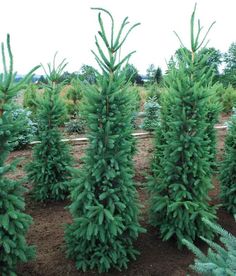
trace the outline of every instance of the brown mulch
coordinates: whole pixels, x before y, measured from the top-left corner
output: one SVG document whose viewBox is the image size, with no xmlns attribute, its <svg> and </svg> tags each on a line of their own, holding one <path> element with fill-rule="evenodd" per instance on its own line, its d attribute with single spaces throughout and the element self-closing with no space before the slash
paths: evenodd
<svg viewBox="0 0 236 276">
<path fill-rule="evenodd" d="M 147 230 L 147 233 L 141 234 L 135 243 L 135 247 L 139 250 L 140 254 L 136 261 L 131 262 L 128 269 L 122 272 L 113 271 L 101 275 L 108 276 L 156 276 L 160 275 L 171 276 L 182 276 L 188 273 L 192 273 L 189 267 L 194 258 L 193 254 L 186 249 L 178 250 L 174 241 L 162 242 L 159 237 L 157 229 L 153 228 L 148 224 L 147 213 L 147 195 L 145 192 L 146 176 L 148 173 L 153 147 L 151 138 L 138 140 L 137 144 L 138 148 L 138 152 L 135 156 L 135 179 L 140 198 L 143 205 L 141 223 Z M 37 249 L 37 255 L 35 260 L 19 266 L 18 270 L 18 274 L 22 276 L 91 276 L 98 275 L 98 273 L 83 273 L 76 270 L 74 262 L 65 258 L 64 237 L 64 225 L 71 222 L 71 217 L 68 211 L 65 207 L 69 205 L 69 201 L 43 204 L 32 201 L 28 194 L 26 196 L 26 210 L 33 218 L 34 222 L 29 231 L 27 238 L 30 244 L 34 244 Z M 11 177 L 19 178 L 24 176 L 23 166 L 31 157 L 32 150 L 28 149 L 23 151 L 16 151 L 11 154 L 8 161 L 12 160 L 17 157 L 25 157 L 25 160 L 21 162 L 16 171 Z M 236 235 L 236 225 L 234 219 L 222 209 L 218 210 L 219 223 L 229 231 Z M 218 159 L 222 158 L 225 130 L 218 130 Z M 76 160 L 79 164 L 87 145 L 81 145 L 79 146 L 73 146 L 73 153 Z M 210 193 L 214 202 L 218 201 L 219 185 L 216 175 L 213 178 L 214 189 Z M 206 245 L 200 242 L 198 244 L 201 248 L 206 249 Z"/>
</svg>

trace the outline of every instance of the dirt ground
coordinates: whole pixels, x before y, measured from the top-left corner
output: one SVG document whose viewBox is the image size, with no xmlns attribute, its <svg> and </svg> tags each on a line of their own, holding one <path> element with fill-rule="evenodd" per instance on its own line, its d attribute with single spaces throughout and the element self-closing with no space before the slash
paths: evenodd
<svg viewBox="0 0 236 276">
<path fill-rule="evenodd" d="M 135 157 L 135 178 L 141 201 L 144 206 L 142 211 L 141 224 L 147 229 L 147 233 L 141 234 L 135 244 L 135 247 L 140 251 L 140 255 L 137 260 L 130 263 L 128 270 L 121 272 L 113 271 L 101 275 L 108 276 L 156 276 L 160 275 L 171 276 L 181 276 L 187 273 L 193 274 L 189 267 L 195 257 L 185 248 L 181 251 L 178 250 L 174 241 L 162 242 L 158 235 L 158 231 L 149 225 L 146 212 L 147 202 L 147 196 L 145 192 L 146 176 L 148 172 L 150 159 L 152 155 L 153 147 L 153 138 L 140 139 L 137 143 L 138 151 Z M 19 266 L 18 270 L 18 274 L 24 276 L 90 276 L 99 275 L 96 273 L 83 273 L 76 270 L 74 263 L 65 257 L 63 236 L 64 225 L 71 222 L 71 218 L 69 212 L 65 208 L 69 203 L 69 201 L 43 204 L 32 201 L 28 195 L 26 195 L 26 210 L 33 218 L 34 222 L 29 231 L 27 239 L 30 244 L 36 245 L 37 251 L 37 255 L 35 260 Z M 219 209 L 218 214 L 220 224 L 226 229 L 236 235 L 236 225 L 234 219 L 222 209 Z M 25 161 L 21 162 L 17 170 L 13 176 L 19 178 L 24 176 L 23 165 L 31 156 L 32 150 L 14 151 L 9 157 L 9 161 L 17 157 L 24 157 Z M 225 134 L 225 130 L 217 130 L 218 140 L 218 158 L 221 159 Z M 86 145 L 73 146 L 73 154 L 79 164 L 82 156 L 83 156 Z M 211 192 L 213 202 L 218 202 L 219 185 L 216 177 L 213 177 L 214 188 Z M 199 245 L 203 250 L 207 247 L 199 241 Z"/>
</svg>

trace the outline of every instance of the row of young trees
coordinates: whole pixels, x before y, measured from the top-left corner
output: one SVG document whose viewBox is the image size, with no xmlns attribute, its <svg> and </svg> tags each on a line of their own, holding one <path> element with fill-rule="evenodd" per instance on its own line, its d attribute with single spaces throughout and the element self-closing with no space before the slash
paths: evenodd
<svg viewBox="0 0 236 276">
<path fill-rule="evenodd" d="M 96 37 L 97 53 L 93 52 L 102 72 L 98 77 L 98 86 L 84 86 L 86 98 L 85 113 L 87 118 L 89 143 L 81 170 L 72 169 L 73 163 L 69 148 L 62 142 L 59 127 L 65 108 L 59 96 L 62 83 L 60 78 L 66 65 L 64 60 L 56 67 L 55 60 L 45 69 L 47 76 L 45 91 L 40 101 L 38 139 L 42 142 L 34 147 L 33 159 L 27 167 L 28 178 L 33 185 L 33 194 L 36 200 L 44 201 L 53 200 L 62 200 L 69 194 L 72 202 L 69 208 L 74 221 L 66 227 L 65 236 L 68 257 L 76 261 L 76 267 L 84 271 L 94 269 L 102 273 L 112 268 L 120 270 L 126 268 L 130 259 L 135 259 L 138 253 L 133 244 L 140 233 L 145 231 L 138 222 L 139 206 L 137 194 L 133 180 L 133 155 L 135 151 L 135 144 L 132 135 L 131 119 L 132 101 L 127 89 L 127 79 L 122 66 L 132 56 L 132 52 L 119 61 L 118 54 L 128 35 L 138 24 L 133 25 L 126 31 L 128 17 L 122 23 L 116 36 L 114 32 L 114 20 L 111 14 L 103 9 L 95 9 L 99 11 L 98 18 L 100 29 L 98 33 L 100 40 Z M 211 187 L 211 176 L 215 152 L 215 139 L 214 124 L 220 109 L 212 97 L 215 88 L 212 84 L 214 69 L 203 65 L 209 56 L 200 54 L 199 50 L 205 39 L 198 41 L 202 30 L 199 23 L 198 35 L 194 36 L 195 9 L 191 19 L 191 55 L 187 54 L 186 49 L 182 43 L 181 57 L 170 67 L 166 82 L 167 92 L 163 95 L 159 123 L 156 130 L 155 154 L 152 163 L 152 176 L 149 182 L 150 202 L 150 220 L 152 224 L 159 227 L 161 237 L 165 240 L 175 237 L 179 246 L 183 245 L 183 239 L 193 243 L 200 235 L 211 240 L 215 234 L 210 225 L 216 221 L 216 211 L 214 206 L 210 206 L 208 192 Z M 5 275 L 15 275 L 17 262 L 26 261 L 33 255 L 33 248 L 26 243 L 25 235 L 32 220 L 24 211 L 23 189 L 20 182 L 8 179 L 5 175 L 17 164 L 6 165 L 6 159 L 11 148 L 9 142 L 20 126 L 22 120 L 13 121 L 9 111 L 13 110 L 12 99 L 30 77 L 35 68 L 18 84 L 13 83 L 14 78 L 9 36 L 6 43 L 11 63 L 7 69 L 3 45 L 3 58 L 4 71 L 0 79 L 0 153 L 0 208 L 1 212 L 0 229 L 0 274 Z M 235 207 L 235 187 L 231 177 L 228 182 L 223 175 L 223 198 Z M 107 37 L 101 13 L 107 14 L 111 22 L 111 36 Z M 226 148 L 234 147 L 234 134 L 232 125 Z M 225 171 L 234 163 L 233 155 L 226 159 Z M 204 223 L 203 218 L 211 223 Z M 230 211 L 236 210 L 228 207 Z"/>
</svg>

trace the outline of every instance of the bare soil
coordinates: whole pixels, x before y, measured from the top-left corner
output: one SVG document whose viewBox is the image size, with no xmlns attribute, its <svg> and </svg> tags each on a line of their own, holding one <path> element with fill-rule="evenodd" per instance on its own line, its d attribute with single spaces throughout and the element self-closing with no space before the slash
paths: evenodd
<svg viewBox="0 0 236 276">
<path fill-rule="evenodd" d="M 138 151 L 135 157 L 135 179 L 141 202 L 144 206 L 142 210 L 141 224 L 147 229 L 147 233 L 140 235 L 134 246 L 140 251 L 140 255 L 136 261 L 131 262 L 128 269 L 122 272 L 113 271 L 101 275 L 108 276 L 156 276 L 160 275 L 171 276 L 181 276 L 187 273 L 193 274 L 189 268 L 194 258 L 193 254 L 186 249 L 178 250 L 174 241 L 162 242 L 158 234 L 158 230 L 153 228 L 148 224 L 147 211 L 147 196 L 145 191 L 146 179 L 153 150 L 153 138 L 148 138 L 137 141 Z M 26 196 L 26 212 L 33 217 L 34 222 L 29 231 L 27 238 L 29 243 L 36 245 L 37 251 L 36 259 L 18 267 L 18 274 L 24 276 L 90 276 L 99 275 L 95 272 L 82 273 L 76 270 L 74 262 L 65 258 L 64 237 L 64 225 L 71 222 L 71 217 L 68 211 L 65 207 L 69 205 L 69 201 L 48 203 L 44 204 L 32 201 L 28 193 Z M 24 176 L 23 166 L 31 157 L 31 149 L 10 153 L 9 161 L 22 156 L 26 159 L 20 163 L 15 173 L 9 176 L 19 178 Z M 218 214 L 220 224 L 227 230 L 236 235 L 236 225 L 233 217 L 226 213 L 223 209 L 219 209 Z M 84 154 L 86 145 L 73 146 L 73 153 L 79 167 L 81 163 L 81 158 Z M 218 130 L 218 159 L 222 158 L 225 130 Z M 210 194 L 212 197 L 212 203 L 218 203 L 219 185 L 216 175 L 213 179 L 214 188 Z M 202 249 L 206 250 L 206 245 L 199 241 L 198 244 Z M 30 185 L 25 182 L 26 187 Z"/>
</svg>

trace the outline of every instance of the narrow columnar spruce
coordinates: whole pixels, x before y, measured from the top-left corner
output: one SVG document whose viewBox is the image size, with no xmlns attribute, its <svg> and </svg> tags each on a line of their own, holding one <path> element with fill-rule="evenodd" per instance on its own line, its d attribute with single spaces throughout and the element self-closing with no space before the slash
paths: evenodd
<svg viewBox="0 0 236 276">
<path fill-rule="evenodd" d="M 215 221 L 215 207 L 209 205 L 209 200 L 208 193 L 212 186 L 211 181 L 211 169 L 213 149 L 215 145 L 215 141 L 211 141 L 213 134 L 213 124 L 209 113 L 213 107 L 209 103 L 212 96 L 212 88 L 207 80 L 211 79 L 212 70 L 205 66 L 203 66 L 206 56 L 200 54 L 198 50 L 204 42 L 206 36 L 199 42 L 199 37 L 202 28 L 198 20 L 198 32 L 194 36 L 194 30 L 195 8 L 191 18 L 191 55 L 189 55 L 182 43 L 181 53 L 181 59 L 177 59 L 171 66 L 168 74 L 166 78 L 166 85 L 167 91 L 164 95 L 161 104 L 160 125 L 157 129 L 156 134 L 156 147 L 152 167 L 153 174 L 148 187 L 150 194 L 150 220 L 152 224 L 160 229 L 160 234 L 163 240 L 167 240 L 173 237 L 177 239 L 178 246 L 181 247 L 183 237 L 184 238 L 193 242 L 197 237 L 203 236 L 211 239 L 214 233 L 210 227 L 202 222 L 203 217 L 211 221 Z"/>
<path fill-rule="evenodd" d="M 56 54 L 52 64 L 48 64 L 48 71 L 45 70 L 47 79 L 47 83 L 44 87 L 44 93 L 38 101 L 37 115 L 38 123 L 38 131 L 37 140 L 41 141 L 33 147 L 33 160 L 28 164 L 26 169 L 29 181 L 33 186 L 33 190 L 32 192 L 35 199 L 40 201 L 57 200 L 64 200 L 69 193 L 69 185 L 71 177 L 70 168 L 72 164 L 72 159 L 69 146 L 64 142 L 62 140 L 62 136 L 59 127 L 62 123 L 63 118 L 65 118 L 66 110 L 65 106 L 60 96 L 60 92 L 63 84 L 60 79 L 66 64 L 64 59 L 57 67 L 56 64 Z"/>
<path fill-rule="evenodd" d="M 236 213 L 236 118 L 235 113 L 231 118 L 231 119 L 228 126 L 228 132 L 226 137 L 225 146 L 224 159 L 222 163 L 220 176 L 221 190 L 220 196 L 224 206 L 227 210 L 229 212 L 235 215 Z"/>
<path fill-rule="evenodd" d="M 14 80 L 16 75 L 13 70 L 13 58 L 10 45 L 10 36 L 7 35 L 7 55 L 5 55 L 5 45 L 1 43 L 3 69 L 4 71 L 0 75 L 0 275 L 5 276 L 12 276 L 16 275 L 16 268 L 18 263 L 25 262 L 34 257 L 34 247 L 28 245 L 25 238 L 28 229 L 32 222 L 32 218 L 28 215 L 24 213 L 25 204 L 23 195 L 26 191 L 21 182 L 10 178 L 6 174 L 12 171 L 17 166 L 17 162 L 15 159 L 11 164 L 6 164 L 6 160 L 13 146 L 13 144 L 9 142 L 17 138 L 18 133 L 22 127 L 23 122 L 20 118 L 15 121 L 13 117 L 14 105 L 12 101 L 20 90 L 25 88 L 27 82 L 32 78 L 32 73 L 39 67 L 36 67 L 19 82 L 15 84 Z"/>
<path fill-rule="evenodd" d="M 133 180 L 133 164 L 134 142 L 132 136 L 131 117 L 132 103 L 129 96 L 125 75 L 121 73 L 121 66 L 129 59 L 133 52 L 129 54 L 121 60 L 118 60 L 119 51 L 131 30 L 139 24 L 134 25 L 123 35 L 124 29 L 128 23 L 128 17 L 124 18 L 116 38 L 114 34 L 114 21 L 112 16 L 108 11 L 98 8 L 99 12 L 98 17 L 100 27 L 99 36 L 104 44 L 102 48 L 96 36 L 95 38 L 98 54 L 93 52 L 102 72 L 99 76 L 97 86 L 89 86 L 86 92 L 86 110 L 89 133 L 89 144 L 84 161 L 84 165 L 78 172 L 74 184 L 75 188 L 72 193 L 72 203 L 69 208 L 73 218 L 72 224 L 68 225 L 65 234 L 68 257 L 75 260 L 77 269 L 85 271 L 92 270 L 103 272 L 113 268 L 120 270 L 126 268 L 130 259 L 135 259 L 138 253 L 133 244 L 140 232 L 144 231 L 140 226 L 138 220 L 139 207 L 137 199 L 137 194 Z M 111 38 L 107 36 L 101 15 L 101 11 L 110 17 L 111 23 Z"/>
</svg>

